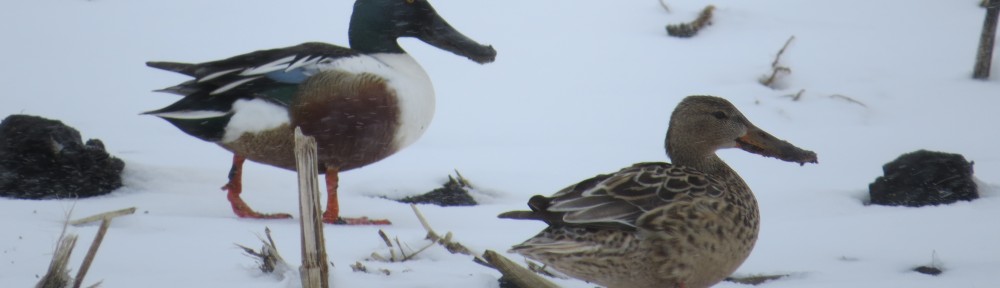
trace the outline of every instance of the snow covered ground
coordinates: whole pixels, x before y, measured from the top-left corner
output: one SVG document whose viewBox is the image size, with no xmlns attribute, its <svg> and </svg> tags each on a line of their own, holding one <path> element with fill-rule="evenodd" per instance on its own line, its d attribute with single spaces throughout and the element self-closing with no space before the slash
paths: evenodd
<svg viewBox="0 0 1000 288">
<path fill-rule="evenodd" d="M 662 144 L 670 111 L 684 95 L 705 94 L 727 97 L 759 127 L 819 155 L 819 165 L 796 165 L 733 150 L 719 153 L 754 188 L 761 206 L 763 226 L 757 246 L 738 274 L 793 274 L 760 287 L 998 287 L 1000 279 L 1000 157 L 995 148 L 1000 139 L 995 117 L 1000 103 L 1000 69 L 994 68 L 992 81 L 974 81 L 970 77 L 984 12 L 975 0 L 874 1 L 722 0 L 709 2 L 670 1 L 670 14 L 655 1 L 581 1 L 577 0 L 437 1 L 434 7 L 460 31 L 498 50 L 497 62 L 482 66 L 412 39 L 401 41 L 432 77 L 438 94 L 438 113 L 428 133 L 415 145 L 381 162 L 341 175 L 343 214 L 392 219 L 388 227 L 325 227 L 334 287 L 497 287 L 498 273 L 434 246 L 413 260 L 397 264 L 365 261 L 372 252 L 388 252 L 376 233 L 379 228 L 416 248 L 425 245 L 423 229 L 406 205 L 378 198 L 419 194 L 438 187 L 455 168 L 477 186 L 482 206 L 457 208 L 420 207 L 433 226 L 474 249 L 503 251 L 540 231 L 544 224 L 496 219 L 497 213 L 522 208 L 532 194 L 549 194 L 582 179 L 642 161 L 667 161 Z M 58 119 L 79 129 L 85 138 L 101 138 L 111 152 L 126 161 L 125 187 L 106 196 L 88 199 L 33 201 L 0 199 L 0 287 L 30 287 L 43 275 L 67 213 L 77 217 L 136 205 L 140 212 L 114 221 L 86 281 L 104 280 L 104 287 L 296 287 L 296 272 L 280 277 L 261 274 L 233 243 L 257 247 L 265 226 L 271 228 L 279 249 L 293 266 L 300 261 L 297 220 L 245 220 L 234 217 L 220 187 L 226 180 L 231 154 L 186 135 L 162 120 L 137 113 L 168 105 L 176 96 L 149 92 L 185 80 L 183 76 L 144 67 L 146 60 L 201 62 L 261 49 L 318 41 L 345 45 L 352 1 L 295 0 L 291 1 L 7 0 L 0 2 L 0 116 L 21 113 Z M 884 163 L 917 148 L 959 153 L 975 163 L 983 199 L 922 209 L 862 205 L 869 184 L 880 174 Z M 295 173 L 257 164 L 246 165 L 244 198 L 256 209 L 267 212 L 297 211 Z M 714 24 L 690 40 L 665 36 L 664 24 L 691 21 L 705 4 L 716 5 Z M 768 72 L 776 52 L 792 34 L 796 37 L 780 61 L 792 70 L 774 91 L 756 80 Z M 70 267 L 77 267 L 98 226 L 70 228 L 81 237 Z M 358 260 L 372 270 L 388 269 L 391 275 L 352 272 L 348 266 Z M 934 263 L 945 271 L 937 277 L 909 270 Z M 594 287 L 576 280 L 556 280 L 565 287 Z M 805 89 L 799 102 L 786 97 Z M 725 281 L 716 287 L 746 287 Z"/>
</svg>

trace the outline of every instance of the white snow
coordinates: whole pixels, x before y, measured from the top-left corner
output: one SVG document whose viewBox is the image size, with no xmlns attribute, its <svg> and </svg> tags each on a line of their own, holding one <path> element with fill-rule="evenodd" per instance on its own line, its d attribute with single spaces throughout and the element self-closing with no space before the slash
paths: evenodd
<svg viewBox="0 0 1000 288">
<path fill-rule="evenodd" d="M 498 273 L 434 246 L 411 261 L 396 263 L 366 261 L 371 253 L 389 251 L 376 234 L 379 228 L 415 248 L 425 245 L 423 229 L 406 205 L 378 198 L 419 194 L 438 187 L 455 168 L 481 190 L 482 206 L 454 208 L 419 206 L 438 232 L 450 231 L 471 249 L 503 251 L 537 233 L 545 224 L 495 219 L 497 213 L 523 208 L 530 195 L 552 193 L 578 181 L 641 161 L 667 161 L 662 144 L 670 111 L 685 95 L 708 94 L 729 98 L 757 126 L 819 155 L 819 165 L 796 165 L 731 149 L 719 153 L 755 190 L 762 209 L 762 233 L 752 256 L 737 270 L 741 275 L 787 273 L 793 277 L 766 283 L 762 287 L 998 287 L 1000 272 L 1000 157 L 995 148 L 1000 139 L 995 117 L 1000 105 L 1000 69 L 994 67 L 992 80 L 978 81 L 970 77 L 984 14 L 977 1 L 879 1 L 717 0 L 713 24 L 691 39 L 667 37 L 663 25 L 692 20 L 707 2 L 669 1 L 670 14 L 655 1 L 440 1 L 434 7 L 459 31 L 498 50 L 496 63 L 480 65 L 410 38 L 400 41 L 432 78 L 438 96 L 436 119 L 422 139 L 388 159 L 341 175 L 340 196 L 344 215 L 392 219 L 388 227 L 325 226 L 334 287 L 497 287 Z M 174 102 L 178 96 L 149 91 L 188 80 L 185 76 L 145 67 L 144 60 L 206 62 L 256 50 L 320 41 L 345 45 L 352 1 L 293 0 L 289 1 L 92 1 L 10 0 L 0 3 L 1 116 L 22 113 L 58 119 L 79 129 L 85 138 L 101 138 L 111 152 L 126 161 L 125 187 L 105 196 L 87 199 L 37 201 L 0 199 L 0 287 L 31 287 L 45 271 L 67 212 L 75 218 L 136 205 L 138 214 L 115 219 L 86 278 L 89 284 L 102 279 L 104 287 L 297 287 L 297 272 L 288 272 L 284 278 L 262 275 L 233 243 L 257 247 L 265 226 L 270 228 L 283 255 L 293 266 L 300 262 L 297 220 L 248 220 L 235 218 L 219 186 L 225 183 L 231 157 L 225 150 L 189 136 L 157 117 L 136 115 Z M 862 205 L 869 183 L 882 174 L 881 165 L 917 148 L 962 154 L 974 163 L 983 199 L 936 207 L 906 208 Z M 296 212 L 296 175 L 288 171 L 248 162 L 244 174 L 244 199 L 261 212 Z M 794 34 L 794 40 L 779 62 L 792 70 L 774 91 L 756 81 L 768 72 L 777 50 Z M 98 226 L 70 228 L 81 237 L 70 265 L 77 268 Z M 349 266 L 358 260 L 372 270 L 389 269 L 392 275 L 352 272 Z M 945 272 L 937 277 L 909 270 L 936 262 Z M 249 19 L 272 19 L 276 8 L 295 12 L 277 21 L 245 21 Z M 576 280 L 556 280 L 563 287 L 594 287 Z M 749 287 L 724 281 L 716 287 Z M 789 99 L 803 89 L 800 101 Z"/>
</svg>

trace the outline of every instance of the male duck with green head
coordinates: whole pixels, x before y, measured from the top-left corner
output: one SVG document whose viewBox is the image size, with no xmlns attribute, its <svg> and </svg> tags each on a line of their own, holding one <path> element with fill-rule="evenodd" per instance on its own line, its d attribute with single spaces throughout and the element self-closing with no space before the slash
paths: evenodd
<svg viewBox="0 0 1000 288">
<path fill-rule="evenodd" d="M 320 171 L 325 172 L 328 201 L 323 221 L 338 224 L 389 224 L 386 220 L 340 217 L 337 197 L 338 173 L 370 164 L 385 158 L 416 141 L 428 127 L 434 112 L 434 92 L 427 74 L 397 43 L 398 37 L 415 37 L 427 43 L 482 64 L 492 62 L 497 54 L 492 47 L 479 44 L 461 34 L 440 17 L 426 0 L 359 0 L 355 3 L 349 30 L 350 49 L 323 43 L 307 43 L 285 48 L 258 51 L 217 61 L 195 64 L 164 62 L 147 62 L 149 66 L 184 74 L 196 78 L 159 91 L 183 95 L 182 99 L 164 108 L 146 113 L 163 118 L 188 134 L 219 145 L 234 153 L 229 182 L 224 186 L 234 211 L 241 218 L 290 218 L 289 214 L 265 214 L 254 211 L 240 198 L 242 165 L 245 159 L 291 170 L 295 169 L 293 127 L 300 127 L 303 133 L 316 138 Z"/>
</svg>

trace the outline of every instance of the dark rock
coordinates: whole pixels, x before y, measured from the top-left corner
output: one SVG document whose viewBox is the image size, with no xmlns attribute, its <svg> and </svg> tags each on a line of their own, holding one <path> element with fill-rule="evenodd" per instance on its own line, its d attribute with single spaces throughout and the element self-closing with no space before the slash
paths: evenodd
<svg viewBox="0 0 1000 288">
<path fill-rule="evenodd" d="M 930 266 L 921 266 L 914 268 L 913 271 L 924 274 L 935 276 L 939 275 L 944 272 L 940 269 L 936 267 Z"/>
<path fill-rule="evenodd" d="M 905 154 L 883 166 L 884 176 L 877 178 L 869 187 L 870 191 L 871 203 L 882 205 L 918 207 L 929 205 L 949 204 L 961 200 L 971 201 L 979 197 L 976 185 L 973 180 L 973 163 L 966 161 L 963 155 L 920 150 Z"/>
<path fill-rule="evenodd" d="M 472 189 L 469 184 L 459 173 L 457 180 L 449 175 L 449 181 L 440 188 L 435 189 L 430 192 L 420 195 L 407 197 L 399 200 L 397 202 L 420 204 L 432 204 L 445 207 L 452 206 L 474 206 L 478 204 L 470 195 L 467 188 Z"/>
<path fill-rule="evenodd" d="M 106 194 L 122 186 L 121 173 L 124 167 L 124 162 L 108 154 L 100 140 L 91 139 L 84 143 L 78 131 L 58 121 L 27 115 L 12 115 L 0 122 L 0 197 L 8 197 L 25 199 L 82 198 Z"/>
</svg>

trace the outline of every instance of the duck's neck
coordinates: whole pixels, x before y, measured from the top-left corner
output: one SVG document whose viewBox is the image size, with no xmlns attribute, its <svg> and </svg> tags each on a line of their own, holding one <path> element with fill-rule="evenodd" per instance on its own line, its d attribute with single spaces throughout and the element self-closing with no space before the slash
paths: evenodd
<svg viewBox="0 0 1000 288">
<path fill-rule="evenodd" d="M 682 141 L 672 127 L 668 129 L 664 142 L 666 152 L 672 163 L 676 165 L 690 167 L 707 174 L 727 177 L 737 174 L 724 161 L 715 154 L 715 148 L 702 145 L 693 144 L 686 141 Z"/>
<path fill-rule="evenodd" d="M 396 22 L 385 20 L 385 14 L 369 5 L 362 5 L 360 2 L 355 4 L 354 10 L 351 17 L 349 29 L 349 43 L 352 49 L 366 54 L 379 53 L 405 53 L 403 49 L 398 45 L 397 40 L 400 36 Z"/>
<path fill-rule="evenodd" d="M 707 174 L 728 177 L 735 174 L 734 170 L 723 161 L 714 153 L 674 153 L 668 150 L 668 155 L 674 165 L 690 167 Z"/>
<path fill-rule="evenodd" d="M 405 52 L 398 44 L 396 35 L 386 34 L 384 30 L 378 29 L 369 25 L 352 25 L 349 30 L 349 42 L 352 49 L 365 54 L 384 53 L 388 53 L 401 54 Z"/>
</svg>

